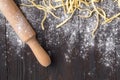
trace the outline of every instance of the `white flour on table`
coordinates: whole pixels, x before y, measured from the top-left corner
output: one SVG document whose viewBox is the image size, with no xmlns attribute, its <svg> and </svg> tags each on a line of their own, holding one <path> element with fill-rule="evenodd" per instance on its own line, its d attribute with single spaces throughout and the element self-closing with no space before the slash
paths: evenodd
<svg viewBox="0 0 120 80">
<path fill-rule="evenodd" d="M 64 56 L 66 60 L 67 63 L 71 63 L 71 62 L 74 58 L 78 56 L 82 58 L 84 60 L 86 60 L 88 56 L 90 49 L 93 49 L 94 52 L 94 48 L 98 48 L 99 53 L 94 53 L 101 55 L 101 57 L 99 61 L 97 61 L 107 67 L 113 68 L 113 63 L 115 63 L 115 59 L 116 57 L 119 58 L 120 54 L 117 50 L 116 52 L 116 48 L 117 46 L 120 50 L 119 44 L 116 45 L 116 42 L 119 42 L 120 40 L 117 36 L 118 35 L 118 31 L 120 27 L 118 26 L 120 19 L 118 18 L 114 20 L 110 23 L 103 26 L 104 25 L 100 25 L 98 31 L 97 29 L 96 36 L 98 38 L 93 39 L 91 35 L 91 33 L 95 26 L 96 20 L 95 16 L 92 17 L 87 19 L 82 19 L 75 15 L 74 15 L 72 19 L 73 20 L 69 20 L 68 23 L 64 24 L 61 28 L 62 29 L 57 29 L 56 32 L 51 32 L 55 30 L 55 25 L 52 25 L 64 20 L 64 18 L 62 15 L 62 20 L 58 21 L 53 19 L 48 19 L 49 24 L 50 22 L 50 26 L 48 32 L 48 33 L 52 33 L 52 36 L 51 35 L 51 34 L 46 35 L 47 37 L 45 38 L 49 38 L 48 44 L 50 45 L 59 44 L 57 45 L 61 44 L 59 36 L 57 36 L 55 35 L 62 34 L 63 34 L 63 37 L 60 37 L 65 41 L 65 45 L 67 45 L 67 47 L 65 47 L 65 51 Z M 102 3 L 106 5 L 102 6 L 108 13 L 110 15 L 106 15 L 109 17 L 113 15 L 117 12 L 119 12 L 118 7 L 117 9 L 115 5 L 113 5 L 113 1 L 104 1 L 106 2 Z M 97 45 L 95 47 L 95 39 L 99 40 L 98 41 Z M 59 11 L 58 10 L 58 14 L 63 12 Z M 105 4 L 109 4 L 108 6 Z M 54 36 L 56 37 L 54 38 L 53 38 Z M 119 63 L 119 61 L 116 62 Z M 113 11 L 117 11 L 115 12 Z"/>
<path fill-rule="evenodd" d="M 11 45 L 11 47 L 8 48 L 8 52 L 7 52 L 9 55 L 18 55 L 22 59 L 23 59 L 23 56 L 21 55 L 21 49 L 24 48 L 25 44 L 20 40 L 20 38 L 18 37 L 17 34 L 14 32 L 13 28 L 10 26 L 10 24 L 8 23 L 6 24 L 6 27 L 7 27 L 6 37 L 7 37 L 7 44 Z M 16 54 L 13 53 L 9 53 L 9 51 L 11 51 L 12 50 L 12 48 L 15 48 L 14 50 L 15 50 Z M 8 42 L 10 42 L 8 43 Z M 12 47 L 13 46 L 13 47 Z"/>
<path fill-rule="evenodd" d="M 120 56 L 120 46 L 119 44 L 120 40 L 117 36 L 120 29 L 120 27 L 118 26 L 120 19 L 118 18 L 113 21 L 110 23 L 103 26 L 101 25 L 97 31 L 96 34 L 97 37 L 94 39 L 92 38 L 91 33 L 95 26 L 96 20 L 95 15 L 93 15 L 93 17 L 86 19 L 82 19 L 80 18 L 76 15 L 75 14 L 71 20 L 70 20 L 64 25 L 61 28 L 57 29 L 55 28 L 55 24 L 64 20 L 64 16 L 62 16 L 62 20 L 59 20 L 51 19 L 51 15 L 49 15 L 46 21 L 50 22 L 49 23 L 49 28 L 47 32 L 46 33 L 45 38 L 47 39 L 46 44 L 46 46 L 50 45 L 48 46 L 60 47 L 60 49 L 64 49 L 59 45 L 65 45 L 64 52 L 65 61 L 68 63 L 71 63 L 74 58 L 79 57 L 83 59 L 84 60 L 86 60 L 88 56 L 90 49 L 98 48 L 99 53 L 94 53 L 100 55 L 101 55 L 101 57 L 98 62 L 102 64 L 107 67 L 113 68 L 114 65 L 112 64 L 115 62 L 115 58 L 116 58 L 119 60 L 115 63 L 119 64 Z M 17 44 L 17 50 L 19 54 L 20 48 L 24 48 L 23 44 L 21 41 L 11 29 L 11 28 L 8 27 L 8 34 L 11 35 L 9 38 L 10 41 L 13 46 L 16 46 Z M 33 14 L 32 15 L 32 11 L 34 14 L 34 9 L 33 12 L 31 8 L 29 8 L 27 13 L 28 19 L 32 22 L 33 20 L 33 25 L 37 23 L 38 24 L 41 19 L 37 19 L 39 18 Z M 106 3 L 110 5 L 108 6 L 104 3 L 105 4 L 103 7 L 104 9 L 108 11 L 109 15 L 107 16 L 109 16 L 113 15 L 115 7 L 112 3 L 112 1 L 109 1 L 107 0 Z M 27 10 L 25 7 L 21 9 L 25 12 Z M 57 14 L 62 13 L 60 9 Z M 95 41 L 97 39 L 98 41 L 95 46 Z M 49 51 L 51 54 L 53 53 Z M 111 10 L 109 9 L 110 7 L 111 9 Z M 78 12 L 75 13 L 78 14 Z M 116 9 L 115 11 L 117 11 Z M 62 38 L 62 42 L 61 40 Z"/>
</svg>

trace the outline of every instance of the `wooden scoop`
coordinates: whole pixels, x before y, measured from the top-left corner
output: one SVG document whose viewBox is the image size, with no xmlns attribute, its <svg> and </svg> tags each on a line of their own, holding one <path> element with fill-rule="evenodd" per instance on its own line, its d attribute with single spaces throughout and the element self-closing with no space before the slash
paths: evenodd
<svg viewBox="0 0 120 80">
<path fill-rule="evenodd" d="M 45 67 L 48 67 L 46 66 L 50 65 L 51 61 L 50 58 L 46 52 L 39 44 L 35 37 L 36 35 L 34 31 L 30 25 L 21 12 L 19 8 L 18 8 L 13 0 L 0 0 L 0 9 L 3 14 L 9 22 L 17 34 L 23 42 L 27 43 L 32 50 L 35 56 L 39 62 L 39 63 Z"/>
</svg>

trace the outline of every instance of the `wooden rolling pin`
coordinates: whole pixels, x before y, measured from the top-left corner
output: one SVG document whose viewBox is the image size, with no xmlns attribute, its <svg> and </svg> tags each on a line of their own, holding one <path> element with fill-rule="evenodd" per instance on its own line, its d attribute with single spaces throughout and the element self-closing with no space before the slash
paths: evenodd
<svg viewBox="0 0 120 80">
<path fill-rule="evenodd" d="M 48 67 L 46 66 L 50 65 L 51 61 L 50 58 L 46 52 L 40 45 L 36 39 L 36 35 L 34 31 L 28 22 L 25 18 L 21 11 L 20 10 L 16 5 L 14 1 L 12 0 L 0 0 L 0 9 L 3 14 L 9 22 L 17 34 L 23 42 L 27 43 L 32 50 L 35 56 L 39 62 L 39 63 L 45 67 Z"/>
</svg>

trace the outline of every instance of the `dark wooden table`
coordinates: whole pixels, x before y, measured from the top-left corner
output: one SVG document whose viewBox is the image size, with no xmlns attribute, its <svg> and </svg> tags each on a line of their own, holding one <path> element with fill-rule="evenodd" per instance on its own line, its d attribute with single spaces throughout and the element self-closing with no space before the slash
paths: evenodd
<svg viewBox="0 0 120 80">
<path fill-rule="evenodd" d="M 20 40 L 12 29 L 9 24 L 5 18 L 1 13 L 0 16 L 0 80 L 120 80 L 120 25 L 120 19 L 118 18 L 111 22 L 111 23 L 104 25 L 100 25 L 99 29 L 97 31 L 95 39 L 94 40 L 91 36 L 91 32 L 92 30 L 95 26 L 95 15 L 92 17 L 88 19 L 82 19 L 76 15 L 80 13 L 77 10 L 76 12 L 72 19 L 68 21 L 65 25 L 60 28 L 56 29 L 55 26 L 58 22 L 62 21 L 62 19 L 58 21 L 55 19 L 50 15 L 48 17 L 45 22 L 45 30 L 43 31 L 40 26 L 41 19 L 43 18 L 43 12 L 38 10 L 35 8 L 29 8 L 22 6 L 19 5 L 22 3 L 27 3 L 27 0 L 15 0 L 15 1 L 21 9 L 24 14 L 30 23 L 33 27 L 37 34 L 37 38 L 41 44 L 48 53 L 50 56 L 52 60 L 52 64 L 47 68 L 42 67 L 37 61 L 29 47 Z M 105 0 L 107 1 L 100 4 L 107 11 L 110 16 L 120 11 L 120 9 L 116 7 L 112 0 Z M 59 14 L 61 12 L 61 8 L 57 13 Z"/>
</svg>

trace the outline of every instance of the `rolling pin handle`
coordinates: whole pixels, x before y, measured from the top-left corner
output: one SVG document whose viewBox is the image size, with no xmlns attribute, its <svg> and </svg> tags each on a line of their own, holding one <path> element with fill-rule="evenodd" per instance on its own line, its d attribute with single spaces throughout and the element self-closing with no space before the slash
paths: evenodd
<svg viewBox="0 0 120 80">
<path fill-rule="evenodd" d="M 34 54 L 39 62 L 39 63 L 45 67 L 49 66 L 51 62 L 50 58 L 46 52 L 40 45 L 36 38 L 34 37 L 32 38 L 26 42 L 32 50 Z"/>
</svg>

